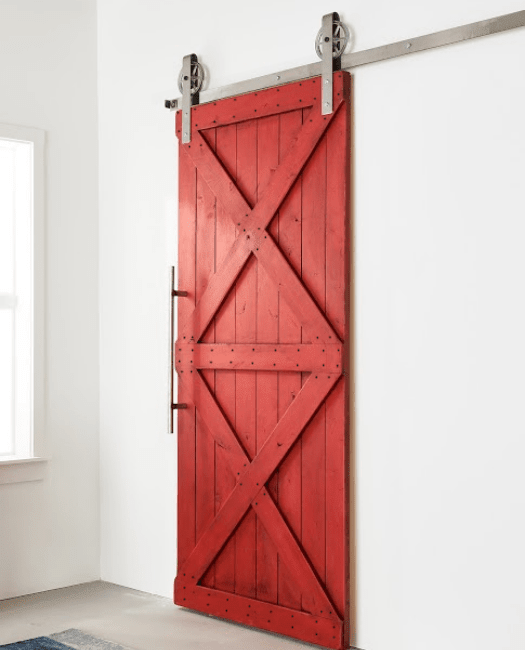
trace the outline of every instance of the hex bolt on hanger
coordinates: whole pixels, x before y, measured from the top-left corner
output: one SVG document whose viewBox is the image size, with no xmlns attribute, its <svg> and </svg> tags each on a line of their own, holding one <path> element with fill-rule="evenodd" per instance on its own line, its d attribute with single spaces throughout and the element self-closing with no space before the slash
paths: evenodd
<svg viewBox="0 0 525 650">
<path fill-rule="evenodd" d="M 184 84 L 191 90 L 197 83 L 194 79 L 195 75 L 201 80 L 198 90 L 186 98 L 188 114 L 182 116 L 187 118 L 188 136 L 191 137 L 189 118 L 192 105 L 206 103 L 233 96 L 298 81 L 312 77 L 323 75 L 329 66 L 324 54 L 330 52 L 330 38 L 332 42 L 332 52 L 334 69 L 349 70 L 359 66 L 391 59 L 480 37 L 507 31 L 525 26 L 525 11 L 519 11 L 486 20 L 362 51 L 344 55 L 344 36 L 348 31 L 335 12 L 324 17 L 322 27 L 316 39 L 316 51 L 322 61 L 243 81 L 218 88 L 201 92 L 203 76 L 202 67 L 200 74 L 187 63 L 182 72 L 182 98 L 166 100 L 164 106 L 173 111 L 185 106 L 184 99 Z M 329 89 L 326 88 L 326 101 L 323 96 L 323 106 L 329 100 Z M 327 25 L 331 16 L 332 28 L 331 34 Z M 191 55 L 193 64 L 198 64 L 196 55 Z M 329 41 L 322 41 L 328 37 Z"/>
</svg>

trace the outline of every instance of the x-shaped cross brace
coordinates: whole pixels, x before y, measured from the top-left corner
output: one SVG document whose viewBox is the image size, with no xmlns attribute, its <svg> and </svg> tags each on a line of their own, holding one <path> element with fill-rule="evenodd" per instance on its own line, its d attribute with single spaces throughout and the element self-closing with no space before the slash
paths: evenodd
<svg viewBox="0 0 525 650">
<path fill-rule="evenodd" d="M 271 236 L 266 230 L 312 153 L 342 104 L 342 99 L 338 99 L 331 115 L 323 116 L 314 111 L 292 143 L 288 153 L 275 171 L 258 203 L 252 209 L 209 146 L 201 133 L 196 132 L 192 144 L 182 148 L 190 155 L 201 176 L 233 220 L 237 228 L 237 236 L 220 267 L 210 280 L 194 311 L 184 326 L 180 337 L 181 341 L 201 338 L 252 253 L 256 256 L 268 275 L 278 287 L 281 294 L 294 311 L 302 326 L 311 336 L 313 341 L 337 343 L 339 339 L 324 315 Z"/>
<path fill-rule="evenodd" d="M 228 461 L 238 483 L 209 527 L 205 531 L 187 560 L 179 570 L 179 577 L 191 584 L 196 584 L 221 550 L 250 506 L 260 518 L 269 536 L 279 540 L 277 547 L 280 555 L 296 579 L 303 595 L 304 608 L 312 613 L 320 615 L 330 612 L 337 618 L 334 607 L 310 564 L 282 516 L 265 485 L 313 416 L 338 379 L 337 375 L 311 374 L 255 458 L 251 461 L 201 377 L 196 378 L 193 386 L 199 422 L 205 426 L 220 447 L 228 451 Z"/>
</svg>

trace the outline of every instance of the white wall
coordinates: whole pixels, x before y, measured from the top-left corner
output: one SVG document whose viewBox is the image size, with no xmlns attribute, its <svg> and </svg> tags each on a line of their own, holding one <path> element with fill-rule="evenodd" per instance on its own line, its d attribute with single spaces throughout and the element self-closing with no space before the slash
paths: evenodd
<svg viewBox="0 0 525 650">
<path fill-rule="evenodd" d="M 525 277 L 523 199 L 525 78 L 521 70 L 525 52 L 525 34 L 523 30 L 360 69 L 355 72 L 355 189 L 357 434 L 357 646 L 367 650 L 510 649 L 525 648 L 525 565 L 523 561 L 525 492 L 522 457 L 525 451 L 523 398 L 525 361 L 523 283 Z M 169 596 L 175 569 L 175 438 L 166 435 L 167 267 L 173 257 L 177 194 L 177 161 L 172 115 L 163 108 L 163 99 L 179 95 L 175 85 L 183 55 L 195 51 L 210 68 L 212 87 L 314 60 L 313 42 L 323 13 L 337 9 L 355 31 L 358 50 L 521 9 L 519 0 L 472 0 L 460 2 L 360 1 L 338 7 L 324 1 L 246 3 L 238 1 L 189 3 L 101 0 L 99 6 L 101 411 L 102 578 Z"/>
<path fill-rule="evenodd" d="M 44 129 L 46 133 L 46 211 L 47 233 L 46 298 L 46 426 L 51 457 L 45 479 L 37 482 L 0 485 L 0 599 L 96 579 L 99 575 L 98 398 L 98 278 L 96 40 L 96 0 L 1 0 L 0 9 L 0 122 Z"/>
</svg>

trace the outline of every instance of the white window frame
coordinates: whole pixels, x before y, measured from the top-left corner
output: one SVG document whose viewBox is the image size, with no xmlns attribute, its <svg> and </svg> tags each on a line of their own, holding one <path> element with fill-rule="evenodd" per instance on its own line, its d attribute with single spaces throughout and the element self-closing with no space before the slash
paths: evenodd
<svg viewBox="0 0 525 650">
<path fill-rule="evenodd" d="M 30 446 L 21 454 L 15 451 L 15 456 L 0 456 L 0 484 L 39 480 L 45 477 L 46 462 L 49 458 L 46 441 L 45 428 L 45 241 L 45 133 L 42 129 L 0 124 L 0 139 L 33 144 L 33 195 L 32 252 L 32 331 L 31 335 L 32 349 L 32 394 L 31 399 L 32 417 Z"/>
</svg>

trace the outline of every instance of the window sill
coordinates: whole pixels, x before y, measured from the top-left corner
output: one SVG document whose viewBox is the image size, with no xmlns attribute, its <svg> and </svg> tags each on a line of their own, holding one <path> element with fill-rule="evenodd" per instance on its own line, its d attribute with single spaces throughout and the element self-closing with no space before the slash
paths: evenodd
<svg viewBox="0 0 525 650">
<path fill-rule="evenodd" d="M 42 480 L 45 475 L 49 459 L 41 457 L 24 458 L 8 457 L 4 457 L 0 459 L 0 485 L 5 484 L 36 481 Z"/>
</svg>

